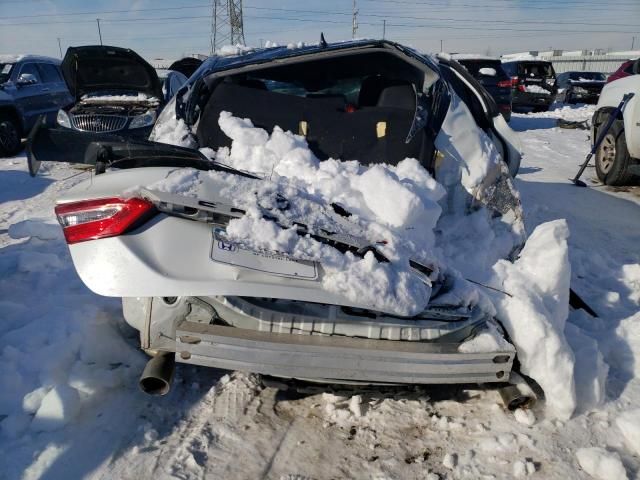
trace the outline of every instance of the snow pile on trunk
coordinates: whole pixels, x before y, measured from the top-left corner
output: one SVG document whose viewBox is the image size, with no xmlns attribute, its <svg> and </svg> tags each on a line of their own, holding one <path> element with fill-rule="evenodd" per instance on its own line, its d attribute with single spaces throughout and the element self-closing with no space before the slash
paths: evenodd
<svg viewBox="0 0 640 480">
<path fill-rule="evenodd" d="M 627 480 L 627 475 L 619 455 L 615 452 L 611 452 L 599 447 L 593 447 L 591 448 L 582 448 L 576 451 L 576 456 L 581 468 L 592 477 L 599 480 Z"/>
<path fill-rule="evenodd" d="M 566 221 L 556 220 L 537 227 L 528 240 L 516 262 L 500 261 L 494 267 L 493 286 L 509 293 L 492 295 L 499 316 L 517 350 L 522 372 L 536 380 L 545 392 L 547 405 L 553 414 L 564 419 L 570 418 L 576 407 L 576 398 L 574 380 L 574 355 L 564 335 L 568 311 L 570 272 L 567 243 L 569 233 Z"/>
</svg>

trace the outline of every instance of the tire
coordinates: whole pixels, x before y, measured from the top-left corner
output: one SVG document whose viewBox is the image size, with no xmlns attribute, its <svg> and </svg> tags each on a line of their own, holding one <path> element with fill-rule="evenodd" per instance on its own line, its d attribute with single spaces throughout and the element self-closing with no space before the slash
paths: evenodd
<svg viewBox="0 0 640 480">
<path fill-rule="evenodd" d="M 0 119 L 0 156 L 14 156 L 22 149 L 21 140 L 21 133 L 20 128 L 15 119 L 7 116 L 2 116 Z"/>
<path fill-rule="evenodd" d="M 550 106 L 548 104 L 547 106 L 539 107 L 538 106 L 534 107 L 533 108 L 533 112 L 545 112 L 549 110 Z"/>
<path fill-rule="evenodd" d="M 616 186 L 627 185 L 632 182 L 634 175 L 628 172 L 628 168 L 633 162 L 627 149 L 626 140 L 623 121 L 620 119 L 615 120 L 596 153 L 595 166 L 598 179 L 607 185 Z"/>
</svg>

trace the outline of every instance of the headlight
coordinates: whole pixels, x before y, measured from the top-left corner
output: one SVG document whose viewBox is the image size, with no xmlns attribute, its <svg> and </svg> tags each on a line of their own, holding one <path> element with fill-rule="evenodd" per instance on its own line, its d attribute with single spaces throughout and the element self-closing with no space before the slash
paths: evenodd
<svg viewBox="0 0 640 480">
<path fill-rule="evenodd" d="M 57 118 L 56 120 L 59 125 L 68 128 L 72 128 L 72 126 L 68 115 L 64 110 L 60 109 L 57 114 Z"/>
<path fill-rule="evenodd" d="M 578 94 L 588 94 L 588 90 L 585 89 L 585 88 L 577 86 L 578 87 L 573 87 L 573 93 Z"/>
<path fill-rule="evenodd" d="M 134 117 L 129 126 L 129 129 L 141 128 L 153 125 L 156 119 L 156 111 L 148 111 L 147 113 Z"/>
</svg>

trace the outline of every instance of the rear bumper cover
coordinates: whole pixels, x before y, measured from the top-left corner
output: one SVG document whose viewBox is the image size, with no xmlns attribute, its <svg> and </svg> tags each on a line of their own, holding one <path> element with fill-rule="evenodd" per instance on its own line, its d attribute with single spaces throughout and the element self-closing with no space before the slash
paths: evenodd
<svg viewBox="0 0 640 480">
<path fill-rule="evenodd" d="M 508 382 L 515 355 L 513 351 L 483 353 L 462 353 L 457 350 L 458 344 L 373 340 L 356 338 L 283 334 L 256 331 L 184 321 L 176 327 L 176 362 L 291 378 L 336 381 L 405 384 L 447 384 Z"/>
</svg>

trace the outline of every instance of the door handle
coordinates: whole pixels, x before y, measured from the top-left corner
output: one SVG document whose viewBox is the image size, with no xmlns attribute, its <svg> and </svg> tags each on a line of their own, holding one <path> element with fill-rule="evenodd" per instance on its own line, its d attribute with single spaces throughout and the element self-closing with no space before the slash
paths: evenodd
<svg viewBox="0 0 640 480">
<path fill-rule="evenodd" d="M 48 88 L 42 88 L 41 91 L 46 92 L 50 91 L 50 89 Z"/>
</svg>

